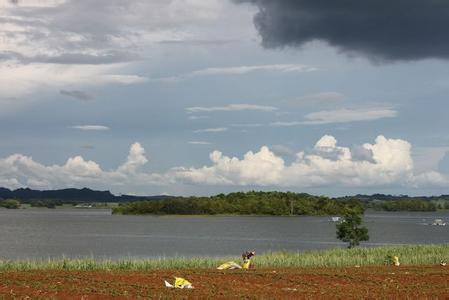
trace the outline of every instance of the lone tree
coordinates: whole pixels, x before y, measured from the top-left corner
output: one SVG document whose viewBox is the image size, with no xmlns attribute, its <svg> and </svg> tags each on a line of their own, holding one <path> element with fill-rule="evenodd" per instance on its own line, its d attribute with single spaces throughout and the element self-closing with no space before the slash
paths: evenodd
<svg viewBox="0 0 449 300">
<path fill-rule="evenodd" d="M 360 227 L 362 219 L 360 214 L 354 211 L 348 211 L 344 216 L 344 220 L 336 225 L 337 231 L 337 238 L 344 242 L 349 242 L 348 248 L 352 248 L 359 245 L 361 241 L 365 241 L 369 240 L 368 229 L 365 227 Z"/>
</svg>

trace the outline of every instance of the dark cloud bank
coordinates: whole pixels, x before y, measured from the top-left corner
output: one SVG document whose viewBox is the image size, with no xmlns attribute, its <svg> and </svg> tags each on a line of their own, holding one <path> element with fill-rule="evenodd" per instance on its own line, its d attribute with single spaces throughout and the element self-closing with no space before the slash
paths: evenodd
<svg viewBox="0 0 449 300">
<path fill-rule="evenodd" d="M 449 58 L 449 1 L 443 0 L 299 0 L 233 0 L 240 3 L 251 3 L 259 6 L 259 11 L 254 18 L 255 25 L 262 37 L 264 47 L 273 48 L 287 46 L 299 46 L 314 40 L 323 40 L 348 54 L 360 54 L 375 60 L 415 60 L 427 58 Z"/>
</svg>

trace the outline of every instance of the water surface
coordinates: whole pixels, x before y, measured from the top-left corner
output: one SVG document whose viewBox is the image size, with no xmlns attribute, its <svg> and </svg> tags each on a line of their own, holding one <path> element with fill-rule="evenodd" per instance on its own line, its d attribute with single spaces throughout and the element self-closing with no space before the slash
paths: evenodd
<svg viewBox="0 0 449 300">
<path fill-rule="evenodd" d="M 329 217 L 293 217 L 185 216 L 133 216 L 111 215 L 110 210 L 96 209 L 31 209 L 9 210 L 0 209 L 0 259 L 15 259 L 61 257 L 81 257 L 90 256 L 113 259 L 126 257 L 141 258 L 160 256 L 239 255 L 243 250 L 254 249 L 260 253 L 271 250 L 288 250 L 292 251 L 341 247 L 346 246 L 335 238 L 335 223 L 331 222 Z M 364 220 L 369 230 L 370 241 L 364 244 L 368 246 L 396 244 L 449 243 L 449 226 L 427 226 L 436 218 L 441 218 L 449 223 L 449 212 L 393 212 L 366 212 Z"/>
</svg>

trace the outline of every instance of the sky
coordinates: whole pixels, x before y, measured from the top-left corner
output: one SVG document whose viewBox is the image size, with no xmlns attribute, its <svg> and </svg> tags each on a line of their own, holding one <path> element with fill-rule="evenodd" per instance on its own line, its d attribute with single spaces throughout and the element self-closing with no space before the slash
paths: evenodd
<svg viewBox="0 0 449 300">
<path fill-rule="evenodd" d="M 304 192 L 328 196 L 381 193 L 419 195 L 449 194 L 449 92 L 449 3 L 444 1 L 396 0 L 338 1 L 312 0 L 271 1 L 267 0 L 0 0 L 0 186 L 11 188 L 55 189 L 72 187 L 110 190 L 116 194 L 155 195 L 209 195 L 234 191 L 269 190 Z"/>
</svg>

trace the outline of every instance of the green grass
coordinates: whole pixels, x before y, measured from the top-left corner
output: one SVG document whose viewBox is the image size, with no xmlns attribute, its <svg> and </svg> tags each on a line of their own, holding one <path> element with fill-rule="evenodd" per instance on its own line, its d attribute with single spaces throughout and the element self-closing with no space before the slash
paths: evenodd
<svg viewBox="0 0 449 300">
<path fill-rule="evenodd" d="M 442 261 L 449 261 L 449 244 L 444 245 L 418 245 L 366 248 L 319 250 L 302 252 L 272 252 L 257 256 L 253 260 L 254 264 L 259 268 L 317 267 L 335 267 L 361 265 L 385 265 L 389 256 L 398 256 L 402 265 L 427 265 L 438 264 Z M 198 268 L 203 269 L 214 268 L 226 261 L 233 260 L 237 262 L 242 261 L 238 255 L 234 257 L 205 257 L 191 258 L 181 257 L 159 258 L 140 260 L 129 259 L 117 260 L 96 260 L 92 258 L 72 259 L 66 258 L 42 260 L 10 261 L 0 260 L 0 271 L 12 271 L 44 269 L 69 270 L 138 270 L 161 269 L 191 269 Z"/>
</svg>

